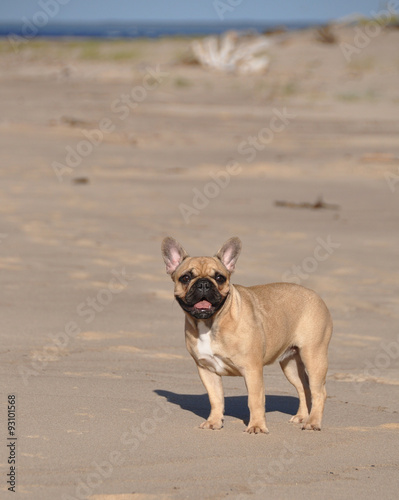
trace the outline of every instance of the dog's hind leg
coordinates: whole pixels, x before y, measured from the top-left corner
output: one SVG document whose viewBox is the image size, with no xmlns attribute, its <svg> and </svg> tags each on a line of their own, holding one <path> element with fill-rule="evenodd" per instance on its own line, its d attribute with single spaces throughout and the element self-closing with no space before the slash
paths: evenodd
<svg viewBox="0 0 399 500">
<path fill-rule="evenodd" d="M 312 402 L 310 414 L 308 418 L 303 424 L 302 429 L 309 430 L 320 430 L 326 397 L 326 393 L 325 384 L 328 366 L 327 353 L 327 348 L 315 350 L 309 347 L 304 347 L 300 352 L 301 358 L 306 368 L 308 375 Z"/>
<path fill-rule="evenodd" d="M 311 393 L 310 393 L 308 377 L 306 373 L 304 365 L 296 348 L 292 353 L 280 361 L 280 365 L 288 381 L 296 388 L 299 399 L 299 407 L 296 415 L 291 418 L 289 422 L 300 423 L 304 422 L 308 419 L 311 405 Z"/>
</svg>

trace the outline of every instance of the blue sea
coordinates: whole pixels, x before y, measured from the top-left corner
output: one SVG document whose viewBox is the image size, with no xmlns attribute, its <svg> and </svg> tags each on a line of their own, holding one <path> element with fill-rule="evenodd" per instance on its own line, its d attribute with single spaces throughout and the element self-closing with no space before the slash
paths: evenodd
<svg viewBox="0 0 399 500">
<path fill-rule="evenodd" d="M 19 23 L 0 23 L 0 36 L 4 37 L 13 35 L 26 38 L 41 37 L 78 37 L 101 38 L 155 38 L 169 36 L 199 36 L 215 34 L 219 34 L 229 30 L 248 31 L 259 33 L 269 32 L 277 29 L 294 30 L 303 29 L 321 24 L 316 22 L 311 23 L 257 22 L 204 22 L 198 23 L 192 22 L 170 23 L 118 23 L 114 22 L 106 23 L 96 23 L 88 24 L 84 23 L 56 24 L 49 22 L 40 26 L 32 20 L 25 18 Z"/>
</svg>

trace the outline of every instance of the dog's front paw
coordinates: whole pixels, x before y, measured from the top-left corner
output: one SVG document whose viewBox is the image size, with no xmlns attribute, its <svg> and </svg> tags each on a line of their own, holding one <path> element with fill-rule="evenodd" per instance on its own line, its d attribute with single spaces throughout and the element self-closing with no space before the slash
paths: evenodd
<svg viewBox="0 0 399 500">
<path fill-rule="evenodd" d="M 245 432 L 246 432 L 250 434 L 259 434 L 264 433 L 262 434 L 267 434 L 270 432 L 264 424 L 253 425 L 249 424 L 247 428 Z"/>
<path fill-rule="evenodd" d="M 319 422 L 314 422 L 308 421 L 303 424 L 301 429 L 304 430 L 309 430 L 320 431 L 321 429 L 321 423 Z"/>
<path fill-rule="evenodd" d="M 291 423 L 302 423 L 307 420 L 308 416 L 308 415 L 305 416 L 297 414 L 298 415 L 293 416 L 289 421 Z"/>
<path fill-rule="evenodd" d="M 219 420 L 207 420 L 203 422 L 200 426 L 201 429 L 205 429 L 218 430 L 222 429 L 223 425 L 223 420 L 221 419 Z"/>
</svg>

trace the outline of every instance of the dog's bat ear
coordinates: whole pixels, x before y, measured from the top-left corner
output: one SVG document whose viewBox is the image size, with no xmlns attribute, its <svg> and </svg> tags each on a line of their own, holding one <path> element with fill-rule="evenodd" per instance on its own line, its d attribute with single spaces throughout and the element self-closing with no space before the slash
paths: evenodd
<svg viewBox="0 0 399 500">
<path fill-rule="evenodd" d="M 230 273 L 234 271 L 237 260 L 241 251 L 242 246 L 241 241 L 238 237 L 232 237 L 226 242 L 224 244 L 220 249 L 215 256 L 221 261 Z"/>
<path fill-rule="evenodd" d="M 173 274 L 177 268 L 183 261 L 188 255 L 182 246 L 174 238 L 170 237 L 166 237 L 163 241 L 161 246 L 163 258 L 166 265 L 166 272 L 169 274 Z"/>
</svg>

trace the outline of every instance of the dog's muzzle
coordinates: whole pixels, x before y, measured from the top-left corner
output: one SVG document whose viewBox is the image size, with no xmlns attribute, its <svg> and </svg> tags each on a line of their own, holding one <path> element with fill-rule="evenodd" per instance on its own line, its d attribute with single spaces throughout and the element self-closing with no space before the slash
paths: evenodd
<svg viewBox="0 0 399 500">
<path fill-rule="evenodd" d="M 200 319 L 205 319 L 209 318 L 223 305 L 225 298 L 220 293 L 212 281 L 206 278 L 199 278 L 191 287 L 184 300 L 178 297 L 176 297 L 182 308 L 195 318 Z"/>
</svg>

